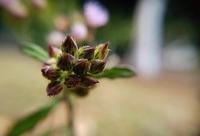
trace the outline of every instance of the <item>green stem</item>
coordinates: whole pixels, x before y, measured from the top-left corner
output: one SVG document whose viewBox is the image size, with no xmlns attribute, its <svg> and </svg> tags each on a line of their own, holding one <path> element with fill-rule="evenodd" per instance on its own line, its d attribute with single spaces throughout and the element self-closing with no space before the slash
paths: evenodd
<svg viewBox="0 0 200 136">
<path fill-rule="evenodd" d="M 64 100 L 66 107 L 66 108 L 68 112 L 67 116 L 68 114 L 68 125 L 67 123 L 69 134 L 68 132 L 69 136 L 75 136 L 74 121 L 74 109 L 72 101 L 70 97 L 70 94 L 66 92 L 68 92 L 68 90 L 66 90 L 64 96 Z"/>
</svg>

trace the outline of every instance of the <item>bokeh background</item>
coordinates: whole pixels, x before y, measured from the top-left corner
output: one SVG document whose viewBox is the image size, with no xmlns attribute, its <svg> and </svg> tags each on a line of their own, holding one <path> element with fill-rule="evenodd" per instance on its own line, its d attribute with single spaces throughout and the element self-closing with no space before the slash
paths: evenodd
<svg viewBox="0 0 200 136">
<path fill-rule="evenodd" d="M 120 66 L 127 66 L 133 69 L 137 72 L 137 76 L 132 78 L 111 80 L 107 79 L 102 79 L 100 84 L 85 98 L 76 98 L 75 105 L 75 124 L 76 132 L 78 136 L 175 136 L 196 136 L 200 135 L 200 103 L 199 99 L 200 85 L 200 26 L 200 2 L 196 0 L 99 0 L 6 0 L 0 0 L 0 136 L 4 136 L 16 120 L 35 111 L 39 108 L 50 102 L 53 98 L 47 97 L 45 91 L 47 82 L 40 74 L 41 63 L 26 55 L 20 50 L 24 42 L 32 42 L 47 50 L 47 45 L 59 46 L 66 34 L 70 34 L 77 40 L 79 45 L 85 44 L 94 45 L 102 42 L 109 41 L 111 50 L 107 67 Z M 46 135 L 59 136 L 66 135 L 66 112 L 64 106 L 61 104 L 44 120 L 39 123 L 37 127 L 24 135 L 30 136 L 41 136 Z"/>
</svg>

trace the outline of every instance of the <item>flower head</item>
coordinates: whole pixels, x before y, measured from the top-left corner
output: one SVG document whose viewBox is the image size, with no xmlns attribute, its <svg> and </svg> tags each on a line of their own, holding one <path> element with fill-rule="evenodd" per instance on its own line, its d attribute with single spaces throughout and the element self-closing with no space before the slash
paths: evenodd
<svg viewBox="0 0 200 136">
<path fill-rule="evenodd" d="M 97 48 L 90 46 L 83 46 L 79 48 L 78 47 L 76 41 L 70 36 L 66 36 L 65 40 L 64 41 L 60 47 L 55 47 L 49 46 L 49 53 L 50 59 L 44 63 L 44 65 L 41 70 L 43 76 L 49 80 L 50 80 L 50 82 L 47 87 L 47 95 L 49 96 L 53 96 L 59 94 L 64 87 L 66 88 L 78 90 L 78 94 L 76 90 L 71 92 L 77 93 L 77 95 L 81 93 L 80 90 L 84 90 L 84 93 L 90 88 L 94 86 L 100 82 L 93 76 L 103 71 L 105 66 L 105 60 L 109 51 L 108 47 L 108 43 L 101 44 L 96 47 Z"/>
</svg>

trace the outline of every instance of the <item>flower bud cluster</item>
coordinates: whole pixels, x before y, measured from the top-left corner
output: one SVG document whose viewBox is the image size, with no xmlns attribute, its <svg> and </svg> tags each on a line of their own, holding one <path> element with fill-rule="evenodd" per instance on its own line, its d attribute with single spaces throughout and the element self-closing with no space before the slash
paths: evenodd
<svg viewBox="0 0 200 136">
<path fill-rule="evenodd" d="M 64 87 L 71 89 L 87 90 L 88 89 L 92 87 L 97 83 L 99 82 L 98 80 L 94 78 L 94 75 L 100 73 L 104 70 L 105 66 L 105 60 L 109 52 L 108 43 L 101 44 L 96 47 L 96 48 L 92 46 L 83 46 L 78 48 L 77 44 L 73 39 L 71 36 L 67 36 L 63 43 L 62 44 L 60 49 L 56 47 L 51 46 L 50 45 L 48 49 L 50 58 L 49 60 L 45 62 L 41 70 L 43 76 L 49 80 L 50 80 L 50 82 L 47 87 L 47 94 L 48 96 L 52 96 L 56 95 L 63 90 Z"/>
</svg>

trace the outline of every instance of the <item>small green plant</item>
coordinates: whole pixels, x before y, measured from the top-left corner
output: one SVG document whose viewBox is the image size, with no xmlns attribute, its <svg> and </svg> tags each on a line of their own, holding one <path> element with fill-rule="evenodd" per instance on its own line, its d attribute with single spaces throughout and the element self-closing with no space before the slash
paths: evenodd
<svg viewBox="0 0 200 136">
<path fill-rule="evenodd" d="M 133 71 L 127 68 L 123 67 L 116 67 L 109 69 L 105 69 L 106 63 L 106 58 L 109 52 L 109 44 L 108 42 L 100 44 L 96 47 L 92 46 L 82 46 L 78 47 L 77 43 L 73 39 L 71 36 L 66 36 L 65 40 L 60 47 L 48 46 L 48 53 L 43 49 L 41 47 L 31 43 L 25 43 L 22 49 L 25 53 L 43 62 L 43 65 L 41 70 L 42 74 L 45 78 L 49 80 L 46 90 L 48 96 L 53 96 L 57 95 L 61 92 L 61 97 L 55 97 L 54 102 L 47 106 L 40 109 L 34 113 L 17 121 L 13 128 L 9 131 L 8 136 L 18 136 L 31 129 L 40 121 L 45 118 L 52 109 L 58 104 L 62 101 L 64 101 L 68 110 L 68 129 L 71 136 L 75 136 L 74 129 L 75 129 L 73 124 L 74 120 L 73 103 L 73 96 L 87 96 L 90 90 L 97 86 L 100 78 L 108 78 L 113 79 L 117 78 L 130 77 L 136 74 Z"/>
</svg>

